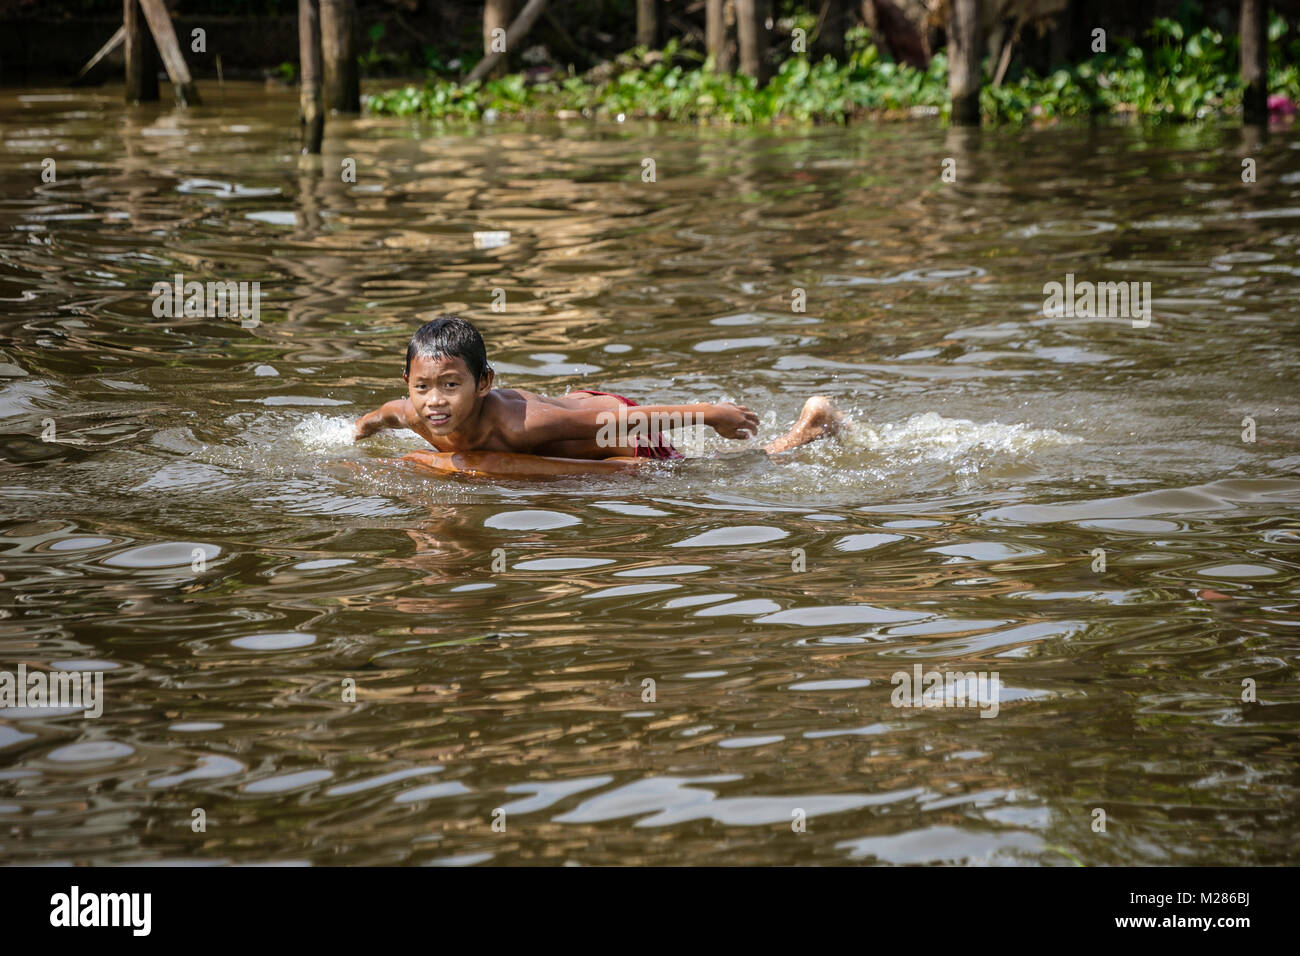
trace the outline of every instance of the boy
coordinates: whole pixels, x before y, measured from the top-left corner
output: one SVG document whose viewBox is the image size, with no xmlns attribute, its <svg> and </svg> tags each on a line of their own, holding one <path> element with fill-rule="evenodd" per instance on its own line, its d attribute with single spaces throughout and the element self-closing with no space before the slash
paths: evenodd
<svg viewBox="0 0 1300 956">
<path fill-rule="evenodd" d="M 659 432 L 662 425 L 706 424 L 725 438 L 752 438 L 758 427 L 758 417 L 745 407 L 726 402 L 646 407 L 614 394 L 580 389 L 556 399 L 520 389 L 493 389 L 494 372 L 487 362 L 484 342 L 474 325 L 454 314 L 445 314 L 419 327 L 408 344 L 404 380 L 408 386 L 408 397 L 391 401 L 355 421 L 354 440 L 360 440 L 384 428 L 410 428 L 444 454 L 416 453 L 407 457 L 438 469 L 514 474 L 558 474 L 597 470 L 627 470 L 627 459 L 646 458 L 677 459 L 683 458 Z M 844 421 L 824 397 L 809 398 L 797 423 L 789 433 L 763 446 L 770 455 L 785 451 L 839 430 Z M 545 464 L 513 457 L 520 454 L 567 459 L 570 466 L 596 461 L 623 462 L 611 468 L 568 467 L 563 463 Z"/>
</svg>

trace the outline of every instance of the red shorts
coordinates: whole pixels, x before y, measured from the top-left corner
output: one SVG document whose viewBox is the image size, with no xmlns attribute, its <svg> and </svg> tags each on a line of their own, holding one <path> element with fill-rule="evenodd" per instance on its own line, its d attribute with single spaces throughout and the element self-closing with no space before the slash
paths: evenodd
<svg viewBox="0 0 1300 956">
<path fill-rule="evenodd" d="M 634 451 L 634 457 L 639 458 L 643 457 L 664 460 L 677 460 L 684 459 L 683 455 L 674 448 L 662 434 L 655 434 L 652 439 L 648 439 L 649 445 L 642 443 L 648 440 L 639 435 Z M 638 403 L 621 395 L 588 389 L 578 389 L 572 391 L 601 396 L 614 397 L 628 407 L 636 407 Z"/>
</svg>

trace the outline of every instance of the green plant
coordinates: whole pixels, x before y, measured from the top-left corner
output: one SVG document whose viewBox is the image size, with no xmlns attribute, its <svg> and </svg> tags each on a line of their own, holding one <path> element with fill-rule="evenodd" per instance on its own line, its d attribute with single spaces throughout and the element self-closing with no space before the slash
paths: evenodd
<svg viewBox="0 0 1300 956">
<path fill-rule="evenodd" d="M 643 67 L 644 51 L 619 57 L 623 72 L 597 83 L 578 77 L 531 85 L 519 74 L 464 86 L 432 76 L 424 89 L 409 87 L 373 96 L 367 102 L 373 112 L 474 119 L 487 109 L 513 117 L 572 109 L 592 114 L 724 123 L 845 122 L 860 115 L 901 115 L 918 108 L 943 113 L 948 107 L 946 55 L 940 51 L 924 70 L 893 62 L 870 42 L 870 32 L 861 27 L 848 30 L 844 63 L 798 55 L 785 60 L 765 87 L 758 89 L 750 77 L 714 73 L 699 55 L 668 43 L 659 59 Z M 1110 51 L 1044 77 L 1019 70 L 997 89 L 986 83 L 980 97 L 985 114 L 999 121 L 1020 123 L 1107 112 L 1135 114 L 1145 119 L 1187 121 L 1236 110 L 1240 103 L 1236 38 L 1189 22 L 1195 11 L 1189 7 L 1182 20 L 1158 18 L 1145 33 L 1143 46 L 1116 38 Z M 1270 90 L 1300 98 L 1300 40 L 1287 33 L 1286 22 L 1276 15 L 1270 22 Z"/>
</svg>

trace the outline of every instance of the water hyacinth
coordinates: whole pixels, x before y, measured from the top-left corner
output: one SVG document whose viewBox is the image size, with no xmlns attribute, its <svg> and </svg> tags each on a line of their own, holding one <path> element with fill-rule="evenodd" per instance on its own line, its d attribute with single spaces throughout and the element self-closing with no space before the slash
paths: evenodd
<svg viewBox="0 0 1300 956">
<path fill-rule="evenodd" d="M 868 30 L 849 30 L 847 62 L 839 63 L 828 57 L 815 62 L 800 54 L 783 61 L 767 84 L 760 89 L 750 76 L 714 72 L 712 62 L 671 40 L 654 63 L 635 66 L 599 82 L 579 76 L 528 84 L 523 73 L 462 86 L 451 80 L 432 77 L 426 86 L 395 89 L 368 96 L 367 109 L 378 114 L 475 120 L 490 110 L 503 117 L 580 116 L 601 118 L 628 117 L 728 124 L 842 123 L 856 119 L 948 114 L 947 57 L 939 51 L 924 70 L 893 61 L 871 44 Z M 1178 21 L 1160 17 L 1137 43 L 1114 37 L 1107 51 L 1042 77 L 1025 68 L 1000 85 L 984 84 L 980 103 L 985 116 L 1001 122 L 1020 123 L 1103 113 L 1140 115 L 1147 120 L 1189 121 L 1239 112 L 1238 39 L 1207 26 L 1195 30 Z M 1290 101 L 1300 100 L 1300 39 L 1285 45 L 1287 22 L 1275 15 L 1270 24 L 1270 91 Z M 636 48 L 633 59 L 645 60 L 645 48 Z"/>
</svg>

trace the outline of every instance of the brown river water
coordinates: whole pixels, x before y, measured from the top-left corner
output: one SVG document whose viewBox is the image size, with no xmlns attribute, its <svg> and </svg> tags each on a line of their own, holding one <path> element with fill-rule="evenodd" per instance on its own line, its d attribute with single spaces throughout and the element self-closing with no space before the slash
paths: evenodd
<svg viewBox="0 0 1300 956">
<path fill-rule="evenodd" d="M 1275 864 L 1295 862 L 1300 823 L 1300 389 L 1300 131 L 1276 130 L 1263 140 L 1226 127 L 986 129 L 977 140 L 931 123 L 764 131 L 628 123 L 449 126 L 386 118 L 330 121 L 322 159 L 299 161 L 294 92 L 228 83 L 197 109 L 123 108 L 118 88 L 0 93 L 0 669 L 102 678 L 101 716 L 10 701 L 0 709 L 0 862 L 414 864 Z M 353 446 L 348 422 L 399 395 L 404 344 L 416 325 L 450 309 L 481 327 L 501 385 L 554 394 L 589 386 L 657 404 L 736 400 L 760 413 L 764 441 L 784 431 L 808 395 L 829 395 L 854 429 L 772 463 L 751 443 L 683 433 L 677 439 L 699 457 L 636 476 L 499 482 L 429 476 L 398 460 L 422 441 L 390 432 Z M 1151 322 L 1045 315 L 1044 283 L 1077 280 L 1151 282 Z M 185 280 L 260 282 L 260 320 L 154 315 L 153 283 Z M 899 706 L 900 674 L 989 674 L 975 701 L 964 676 L 926 707 Z M 1257 182 L 1242 183 L 1242 158 L 1255 159 Z"/>
</svg>

